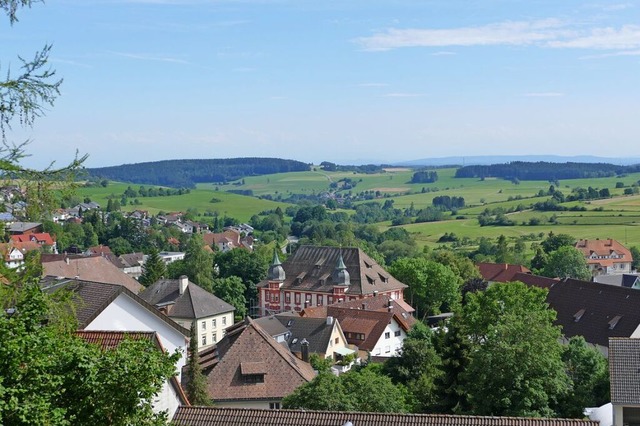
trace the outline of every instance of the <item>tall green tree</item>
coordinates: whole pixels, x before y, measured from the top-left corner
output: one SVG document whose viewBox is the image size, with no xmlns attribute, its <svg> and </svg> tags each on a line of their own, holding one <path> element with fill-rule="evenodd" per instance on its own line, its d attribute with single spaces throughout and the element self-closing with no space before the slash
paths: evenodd
<svg viewBox="0 0 640 426">
<path fill-rule="evenodd" d="M 248 302 L 256 299 L 257 295 L 256 284 L 266 277 L 267 272 L 271 258 L 269 256 L 273 252 L 265 253 L 257 251 L 252 252 L 241 248 L 237 248 L 226 252 L 219 252 L 215 253 L 214 262 L 218 270 L 218 277 L 223 278 L 227 278 L 233 276 L 240 277 L 245 286 L 245 298 Z"/>
<path fill-rule="evenodd" d="M 221 299 L 232 305 L 236 308 L 235 317 L 244 318 L 247 312 L 247 305 L 245 297 L 245 286 L 240 277 L 232 276 L 225 278 L 214 278 L 211 289 L 212 293 Z"/>
<path fill-rule="evenodd" d="M 557 402 L 569 389 L 569 383 L 562 360 L 562 347 L 559 341 L 561 335 L 558 327 L 553 325 L 556 313 L 546 305 L 546 291 L 539 288 L 529 287 L 519 282 L 493 284 L 486 291 L 468 294 L 462 317 L 464 334 L 471 337 L 472 346 L 470 362 L 464 374 L 465 388 L 468 394 L 472 413 L 479 415 L 553 417 Z"/>
<path fill-rule="evenodd" d="M 438 398 L 435 405 L 438 413 L 443 413 L 458 414 L 470 411 L 469 396 L 465 388 L 463 376 L 470 362 L 471 350 L 471 346 L 466 335 L 462 331 L 456 319 L 448 323 L 442 341 L 440 352 L 441 361 L 440 366 L 442 373 L 436 377 L 437 394 Z"/>
<path fill-rule="evenodd" d="M 197 321 L 193 321 L 190 330 L 190 339 L 188 351 L 189 358 L 187 365 L 186 380 L 187 384 L 185 388 L 190 404 L 200 406 L 207 406 L 212 405 L 212 401 L 207 392 L 207 381 L 202 371 L 199 358 L 198 347 Z"/>
<path fill-rule="evenodd" d="M 557 250 L 549 254 L 547 262 L 541 274 L 544 276 L 552 278 L 572 278 L 582 280 L 590 280 L 591 276 L 585 257 L 578 249 L 570 246 L 562 246 Z"/>
<path fill-rule="evenodd" d="M 166 276 L 167 272 L 165 263 L 159 255 L 158 250 L 153 246 L 148 255 L 146 261 L 142 267 L 143 271 L 138 281 L 144 286 L 148 286 L 154 283 L 160 279 Z"/>
<path fill-rule="evenodd" d="M 461 279 L 452 272 L 447 266 L 422 258 L 402 258 L 395 261 L 389 268 L 389 272 L 398 279 L 409 286 L 406 292 L 411 304 L 415 307 L 420 316 L 432 315 L 455 310 L 459 304 Z"/>
<path fill-rule="evenodd" d="M 202 235 L 198 234 L 193 234 L 189 240 L 186 249 L 184 261 L 184 265 L 190 280 L 196 284 L 211 292 L 214 274 L 213 265 L 213 261 L 211 253 L 205 250 L 205 244 Z"/>
</svg>

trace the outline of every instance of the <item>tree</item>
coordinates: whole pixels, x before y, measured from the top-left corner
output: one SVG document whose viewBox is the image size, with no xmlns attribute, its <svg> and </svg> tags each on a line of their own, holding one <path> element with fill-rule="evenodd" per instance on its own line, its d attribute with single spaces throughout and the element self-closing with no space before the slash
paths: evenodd
<svg viewBox="0 0 640 426">
<path fill-rule="evenodd" d="M 633 246 L 629 248 L 629 249 L 631 253 L 633 261 L 632 262 L 632 269 L 637 271 L 640 267 L 640 250 L 637 246 Z"/>
<path fill-rule="evenodd" d="M 330 372 L 320 372 L 313 380 L 299 387 L 291 394 L 285 397 L 282 401 L 282 408 L 288 409 L 322 410 L 333 411 L 353 411 L 355 407 L 346 393 L 341 378 L 334 375 Z"/>
<path fill-rule="evenodd" d="M 457 320 L 453 320 L 447 324 L 447 328 L 445 332 L 440 351 L 441 362 L 440 367 L 442 374 L 436 377 L 436 382 L 438 399 L 436 403 L 437 412 L 456 414 L 470 411 L 469 396 L 465 388 L 463 376 L 470 362 L 470 351 L 471 347 L 467 338 L 462 332 Z"/>
<path fill-rule="evenodd" d="M 103 350 L 74 336 L 76 324 L 66 313 L 65 305 L 42 292 L 35 282 L 18 279 L 9 286 L 2 286 L 0 300 L 3 308 L 0 312 L 0 393 L 0 423 L 16 425 L 49 424 L 63 425 L 125 424 L 158 425 L 166 423 L 166 415 L 153 413 L 151 404 L 168 378 L 175 374 L 175 363 L 179 354 L 168 355 L 158 350 L 149 340 L 126 340 L 114 349 Z M 5 287 L 12 288 L 10 294 Z"/>
<path fill-rule="evenodd" d="M 184 265 L 190 280 L 194 283 L 207 290 L 211 291 L 213 280 L 213 264 L 212 255 L 204 249 L 205 245 L 202 235 L 198 234 L 193 234 L 187 244 L 184 261 Z"/>
<path fill-rule="evenodd" d="M 233 276 L 240 277 L 245 286 L 245 298 L 248 302 L 256 299 L 257 295 L 256 284 L 265 278 L 268 270 L 270 258 L 264 253 L 256 251 L 252 252 L 241 248 L 237 248 L 226 252 L 216 252 L 214 262 L 218 269 L 218 275 L 221 279 Z"/>
<path fill-rule="evenodd" d="M 235 276 L 231 276 L 226 278 L 214 278 L 212 283 L 211 292 L 218 297 L 236 308 L 235 313 L 235 317 L 245 318 L 247 311 L 246 300 L 244 295 L 245 287 L 241 279 Z"/>
<path fill-rule="evenodd" d="M 575 238 L 570 235 L 566 234 L 554 234 L 553 232 L 549 232 L 548 236 L 541 244 L 542 247 L 545 253 L 549 254 L 554 251 L 558 250 L 560 247 L 567 246 L 574 247 L 576 242 Z"/>
<path fill-rule="evenodd" d="M 189 357 L 187 365 L 186 378 L 186 391 L 190 404 L 198 406 L 207 406 L 211 405 L 211 399 L 208 395 L 207 390 L 207 381 L 202 371 L 199 361 L 197 327 L 197 321 L 193 321 L 190 330 L 190 338 L 188 352 Z"/>
<path fill-rule="evenodd" d="M 167 272 L 165 263 L 160 257 L 157 249 L 154 246 L 150 251 L 144 264 L 142 267 L 143 271 L 138 281 L 144 286 L 148 286 L 154 283 L 160 279 L 166 276 Z"/>
<path fill-rule="evenodd" d="M 553 325 L 556 313 L 546 307 L 546 290 L 527 286 L 519 282 L 493 284 L 486 291 L 468 294 L 462 317 L 462 330 L 471 340 L 471 359 L 463 377 L 472 412 L 477 415 L 518 416 L 553 416 L 556 403 L 569 390 L 569 381 L 565 373 L 562 358 L 562 347 L 559 341 L 561 335 L 558 327 Z"/>
<path fill-rule="evenodd" d="M 461 280 L 448 267 L 423 258 L 402 258 L 397 260 L 390 266 L 389 271 L 393 276 L 409 286 L 408 293 L 411 303 L 422 316 L 448 312 L 456 308 L 460 301 L 460 288 Z"/>
<path fill-rule="evenodd" d="M 610 400 L 609 387 L 609 373 L 607 360 L 596 348 L 589 347 L 582 336 L 572 336 L 565 347 L 562 356 L 565 366 L 565 370 L 571 382 L 571 390 L 559 401 L 557 410 L 560 417 L 571 418 L 582 418 L 584 407 L 591 407 L 600 406 Z"/>
<path fill-rule="evenodd" d="M 550 253 L 546 264 L 541 274 L 544 276 L 552 278 L 572 278 L 582 280 L 590 280 L 591 275 L 584 256 L 578 249 L 570 246 L 563 246 L 555 251 Z"/>
</svg>

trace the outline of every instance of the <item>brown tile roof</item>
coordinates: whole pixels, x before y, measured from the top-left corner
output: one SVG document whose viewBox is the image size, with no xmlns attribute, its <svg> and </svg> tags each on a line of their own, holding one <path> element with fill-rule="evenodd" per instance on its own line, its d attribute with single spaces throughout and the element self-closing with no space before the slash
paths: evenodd
<svg viewBox="0 0 640 426">
<path fill-rule="evenodd" d="M 373 295 L 376 291 L 380 292 L 403 289 L 408 287 L 392 276 L 359 248 L 342 248 L 332 247 L 302 246 L 282 264 L 286 274 L 286 278 L 281 288 L 285 289 L 306 290 L 317 292 L 332 293 L 334 284 L 332 276 L 341 254 L 350 277 L 350 287 L 344 292 L 349 295 Z M 268 279 L 258 283 L 258 287 L 264 287 L 268 285 Z"/>
<path fill-rule="evenodd" d="M 514 275 L 520 273 L 530 273 L 531 271 L 527 268 L 521 265 L 510 264 L 500 263 L 502 264 L 494 263 L 481 263 L 476 264 L 483 279 L 490 282 L 509 282 L 514 281 Z"/>
<path fill-rule="evenodd" d="M 207 372 L 208 388 L 209 395 L 214 401 L 278 400 L 289 394 L 299 386 L 313 379 L 315 373 L 310 365 L 298 359 L 284 347 L 277 343 L 248 317 L 240 333 L 233 336 L 226 335 L 220 343 L 229 338 L 234 339 L 233 343 L 219 359 L 212 369 Z M 242 371 L 244 364 L 246 369 L 251 370 L 258 365 L 250 363 L 263 363 L 266 367 L 266 372 L 263 383 L 245 383 Z"/>
<path fill-rule="evenodd" d="M 179 407 L 173 418 L 173 422 L 178 426 L 261 426 L 265 425 L 276 426 L 342 426 L 350 422 L 355 426 L 598 426 L 600 422 L 587 420 L 539 418 L 492 417 L 428 414 L 367 413 L 361 412 L 306 411 L 298 410 L 276 410 L 236 408 L 196 407 Z"/>
<path fill-rule="evenodd" d="M 326 306 L 306 308 L 300 313 L 302 317 L 324 318 L 331 315 L 338 320 L 348 342 L 355 345 L 364 350 L 373 350 L 390 320 L 395 319 L 406 332 L 417 322 L 411 314 L 414 310 L 407 304 L 384 295 L 373 296 L 352 301 L 348 301 Z M 356 339 L 346 333 L 356 333 L 365 334 L 365 341 Z M 407 312 L 406 307 L 412 310 Z M 391 310 L 388 309 L 391 303 Z"/>
<path fill-rule="evenodd" d="M 640 339 L 622 338 L 613 338 L 609 340 L 609 360 L 611 400 L 612 404 L 640 404 Z"/>
<path fill-rule="evenodd" d="M 594 240 L 579 240 L 574 247 L 582 252 L 586 259 L 588 264 L 593 264 L 611 267 L 615 263 L 623 263 L 632 262 L 632 256 L 630 251 L 616 240 L 610 239 L 605 239 L 603 240 L 598 239 Z M 592 256 L 601 256 L 608 257 L 615 253 L 623 257 L 616 259 L 606 259 L 589 258 Z"/>
<path fill-rule="evenodd" d="M 178 331 L 186 337 L 190 336 L 190 331 L 180 325 L 162 313 L 125 287 L 120 285 L 74 279 L 64 279 L 60 280 L 55 277 L 45 277 L 42 281 L 41 286 L 45 292 L 52 293 L 58 291 L 68 291 L 73 293 L 72 300 L 75 305 L 75 314 L 78 321 L 78 325 L 80 329 L 84 329 L 105 309 L 121 294 L 125 294 L 139 304 L 145 309 Z"/>
<path fill-rule="evenodd" d="M 140 297 L 155 306 L 164 305 L 172 303 L 171 308 L 167 311 L 170 317 L 190 319 L 198 319 L 235 311 L 233 306 L 193 283 L 189 281 L 187 287 L 181 295 L 179 289 L 179 279 L 162 279 L 153 284 L 140 293 Z"/>
<path fill-rule="evenodd" d="M 566 279 L 561 281 L 524 274 L 520 274 L 515 277 L 526 284 L 548 289 L 547 302 L 557 313 L 556 324 L 561 325 L 563 333 L 567 338 L 578 335 L 583 336 L 587 342 L 607 347 L 610 337 L 630 337 L 640 325 L 640 291 L 629 288 L 599 284 L 594 282 Z"/>
<path fill-rule="evenodd" d="M 115 266 L 108 260 L 101 256 L 92 256 L 88 257 L 67 257 L 63 260 L 56 260 L 47 262 L 43 262 L 43 275 L 70 278 L 76 278 L 83 280 L 120 285 L 135 293 L 140 292 L 144 287 L 134 279 Z"/>
</svg>

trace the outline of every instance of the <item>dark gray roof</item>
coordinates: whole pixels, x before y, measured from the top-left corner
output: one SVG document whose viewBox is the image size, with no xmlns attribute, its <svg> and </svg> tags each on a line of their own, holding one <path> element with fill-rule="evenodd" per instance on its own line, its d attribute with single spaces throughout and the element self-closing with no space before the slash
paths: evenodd
<svg viewBox="0 0 640 426">
<path fill-rule="evenodd" d="M 382 292 L 403 289 L 407 287 L 391 275 L 361 250 L 356 248 L 321 247 L 317 246 L 302 246 L 282 264 L 286 277 L 280 289 L 307 290 L 317 292 L 332 293 L 335 285 L 343 284 L 335 281 L 335 270 L 342 256 L 351 283 L 344 293 L 355 295 L 372 295 L 375 291 Z M 258 287 L 264 287 L 268 285 L 268 279 L 258 283 Z"/>
<path fill-rule="evenodd" d="M 273 410 L 259 409 L 180 406 L 173 417 L 173 422 L 178 426 L 256 426 L 261 425 L 296 426 L 343 426 L 350 422 L 355 426 L 508 426 L 598 426 L 599 422 L 590 420 L 539 418 L 464 416 L 460 415 L 422 414 L 375 413 L 295 410 Z"/>
<path fill-rule="evenodd" d="M 606 347 L 611 337 L 630 337 L 640 325 L 640 291 L 635 289 L 602 284 L 594 282 L 567 279 L 560 281 L 527 274 L 516 274 L 514 279 L 529 285 L 545 288 L 549 291 L 546 301 L 557 313 L 556 324 L 561 325 L 563 334 L 568 338 L 576 335 L 583 336 L 588 343 L 600 345 Z"/>
<path fill-rule="evenodd" d="M 168 315 L 176 318 L 195 319 L 207 317 L 235 311 L 235 308 L 231 305 L 193 283 L 189 281 L 187 288 L 181 296 L 179 292 L 179 279 L 163 279 L 158 281 L 140 293 L 140 297 L 155 306 L 173 304 Z"/>
<path fill-rule="evenodd" d="M 121 294 L 125 294 L 154 315 L 181 333 L 185 336 L 190 336 L 190 331 L 176 323 L 176 322 L 160 312 L 141 298 L 123 286 L 119 285 L 73 279 L 57 279 L 53 277 L 45 277 L 41 284 L 41 286 L 45 292 L 52 293 L 58 291 L 69 291 L 73 293 L 73 300 L 75 307 L 75 312 L 80 330 L 86 327 Z"/>
<path fill-rule="evenodd" d="M 611 401 L 614 404 L 640 404 L 640 339 L 622 338 L 613 338 L 609 340 L 609 358 Z"/>
<path fill-rule="evenodd" d="M 600 283 L 625 287 L 632 288 L 633 286 L 640 277 L 640 276 L 632 274 L 618 274 L 616 275 L 601 275 L 594 277 L 594 281 Z"/>
<path fill-rule="evenodd" d="M 135 253 L 131 253 L 123 254 L 119 256 L 120 261 L 127 267 L 133 267 L 140 266 L 142 263 L 145 255 L 141 252 L 137 252 Z"/>
<path fill-rule="evenodd" d="M 288 333 L 289 331 L 274 315 L 258 318 L 253 321 L 260 326 L 265 332 L 273 337 L 281 335 Z M 297 314 L 296 317 L 300 317 Z"/>
<path fill-rule="evenodd" d="M 334 324 L 327 324 L 326 318 L 318 318 L 300 317 L 296 318 L 289 316 L 284 316 L 276 315 L 276 317 L 283 326 L 291 333 L 287 340 L 289 348 L 292 352 L 301 352 L 300 342 L 305 338 L 309 343 L 309 353 L 320 353 L 324 354 L 327 350 Z"/>
</svg>

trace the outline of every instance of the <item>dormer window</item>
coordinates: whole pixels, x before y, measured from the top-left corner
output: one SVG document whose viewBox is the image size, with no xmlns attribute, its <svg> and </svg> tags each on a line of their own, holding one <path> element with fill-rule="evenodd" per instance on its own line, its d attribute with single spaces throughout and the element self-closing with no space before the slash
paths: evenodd
<svg viewBox="0 0 640 426">
<path fill-rule="evenodd" d="M 617 315 L 608 323 L 609 325 L 609 329 L 612 330 L 614 329 L 621 319 L 622 317 L 621 315 Z"/>
<path fill-rule="evenodd" d="M 240 362 L 240 372 L 242 379 L 245 384 L 251 384 L 264 383 L 264 377 L 266 373 L 267 368 L 266 363 L 262 362 Z"/>
<path fill-rule="evenodd" d="M 585 313 L 585 309 L 580 309 L 579 311 L 574 314 L 574 321 L 576 322 L 580 321 L 580 320 L 584 314 Z"/>
</svg>

